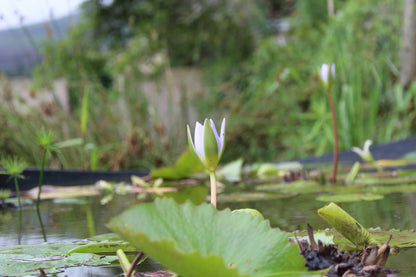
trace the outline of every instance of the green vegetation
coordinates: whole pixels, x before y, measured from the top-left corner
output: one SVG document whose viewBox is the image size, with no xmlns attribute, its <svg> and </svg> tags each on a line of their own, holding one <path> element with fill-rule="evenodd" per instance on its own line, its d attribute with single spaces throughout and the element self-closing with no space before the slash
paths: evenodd
<svg viewBox="0 0 416 277">
<path fill-rule="evenodd" d="M 140 1 L 134 4 L 115 0 L 108 6 L 92 0 L 84 3 L 84 14 L 63 40 L 46 42 L 43 47 L 43 62 L 34 70 L 35 82 L 33 86 L 34 95 L 45 88 L 51 88 L 54 79 L 64 77 L 68 82 L 70 111 L 66 113 L 56 101 L 48 112 L 21 113 L 11 101 L 5 101 L 0 108 L 0 150 L 6 155 L 17 155 L 25 158 L 30 165 L 39 166 L 42 150 L 33 142 L 35 131 L 44 128 L 53 131 L 58 141 L 82 137 L 83 142 L 54 156 L 46 166 L 68 168 L 72 167 L 96 169 L 151 168 L 172 163 L 186 148 L 186 138 L 181 126 L 193 122 L 192 114 L 213 117 L 215 121 L 227 116 L 227 149 L 223 156 L 223 161 L 230 161 L 242 156 L 245 162 L 268 161 L 322 154 L 333 150 L 333 142 L 331 116 L 324 89 L 319 82 L 318 67 L 323 63 L 335 63 L 337 72 L 332 91 L 338 122 L 340 150 L 350 149 L 371 138 L 376 144 L 415 135 L 414 112 L 415 86 L 405 90 L 397 84 L 401 38 L 402 1 L 385 0 L 379 1 L 335 1 L 336 16 L 328 17 L 325 2 L 296 1 L 284 4 L 276 1 L 168 1 Z M 202 80 L 194 80 L 201 86 L 188 93 L 172 73 L 178 68 L 197 71 Z M 161 115 L 162 108 L 153 103 L 151 97 L 168 102 L 166 111 Z M 177 102 L 170 97 L 175 89 L 179 89 Z M 1 80 L 3 91 L 7 90 L 7 80 L 4 76 Z M 156 94 L 163 89 L 168 90 L 168 98 Z M 151 95 L 144 93 L 150 84 Z"/>
</svg>

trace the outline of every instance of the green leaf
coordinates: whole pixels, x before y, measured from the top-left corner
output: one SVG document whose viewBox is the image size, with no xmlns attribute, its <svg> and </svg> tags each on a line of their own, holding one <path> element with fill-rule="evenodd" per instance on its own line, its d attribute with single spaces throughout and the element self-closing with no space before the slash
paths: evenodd
<svg viewBox="0 0 416 277">
<path fill-rule="evenodd" d="M 224 179 L 230 182 L 237 182 L 241 181 L 242 167 L 243 163 L 243 159 L 239 157 L 239 159 L 233 161 L 227 164 L 220 168 L 216 171 L 216 176 L 220 179 Z"/>
<path fill-rule="evenodd" d="M 360 170 L 360 168 L 361 164 L 359 162 L 355 162 L 352 167 L 345 179 L 345 183 L 348 185 L 352 185 L 354 182 Z"/>
<path fill-rule="evenodd" d="M 74 243 L 44 243 L 46 244 L 10 246 L 0 247 L 0 276 L 25 276 L 33 274 L 39 275 L 38 268 L 42 267 L 46 274 L 50 274 L 57 273 L 63 271 L 63 268 L 75 266 L 88 265 L 106 265 L 117 260 L 117 256 L 108 256 L 104 257 L 89 253 L 75 253 L 70 255 L 66 255 L 67 252 L 77 244 Z"/>
<path fill-rule="evenodd" d="M 109 241 L 105 242 L 99 242 L 89 243 L 85 245 L 78 246 L 70 250 L 67 254 L 80 253 L 92 253 L 100 255 L 115 255 L 115 254 L 118 249 L 122 249 L 125 252 L 137 252 L 136 248 L 129 244 L 124 242 L 116 242 Z"/>
<path fill-rule="evenodd" d="M 344 236 L 356 245 L 368 246 L 369 245 L 378 244 L 378 243 L 363 226 L 359 223 L 350 215 L 336 204 L 331 203 L 319 209 L 318 210 L 318 214 L 326 221 L 330 224 L 336 229 Z"/>
<path fill-rule="evenodd" d="M 198 205 L 204 202 L 208 194 L 208 189 L 204 186 L 194 186 L 192 187 L 187 187 L 179 189 L 179 191 L 175 192 L 169 192 L 163 193 L 163 197 L 167 197 L 172 198 L 178 203 L 180 204 L 184 203 L 188 200 L 192 202 L 194 205 Z"/>
<path fill-rule="evenodd" d="M 297 247 L 288 243 L 288 236 L 280 230 L 271 228 L 269 222 L 245 213 L 233 213 L 229 210 L 217 211 L 212 205 L 206 204 L 195 206 L 188 202 L 180 206 L 170 199 L 156 199 L 154 204 L 141 204 L 127 210 L 120 215 L 110 220 L 108 226 L 123 238 L 155 260 L 183 277 L 194 276 L 208 277 L 273 276 L 280 274 L 285 277 L 290 273 L 302 273 L 306 271 L 303 258 L 299 255 Z"/>
<path fill-rule="evenodd" d="M 316 198 L 318 201 L 329 202 L 348 202 L 363 201 L 361 200 L 368 201 L 379 200 L 384 198 L 384 196 L 379 194 L 365 193 L 350 193 L 346 194 L 332 194 L 334 195 L 329 194 L 325 194 L 320 196 Z"/>
<path fill-rule="evenodd" d="M 192 174 L 202 171 L 204 168 L 204 166 L 196 155 L 192 153 L 189 147 L 179 158 L 174 165 L 170 167 L 166 167 L 158 169 L 153 169 L 150 174 L 151 177 L 156 178 L 172 179 L 175 180 L 182 179 L 188 177 Z"/>
<path fill-rule="evenodd" d="M 413 230 L 398 230 L 394 229 L 390 230 L 381 230 L 378 228 L 368 228 L 369 233 L 373 236 L 375 240 L 379 241 L 380 243 L 384 243 L 391 234 L 392 238 L 389 245 L 394 249 L 411 248 L 416 247 L 416 232 Z M 333 238 L 333 243 L 337 244 L 340 251 L 361 250 L 362 248 L 356 246 L 335 229 L 331 227 L 331 229 L 322 230 L 318 230 L 315 234 L 319 234 L 323 233 L 327 236 Z M 302 237 L 307 238 L 307 233 L 306 229 L 301 231 L 296 231 L 296 235 L 298 239 Z M 291 242 L 296 244 L 296 240 L 294 238 L 294 234 L 291 234 Z"/>
</svg>

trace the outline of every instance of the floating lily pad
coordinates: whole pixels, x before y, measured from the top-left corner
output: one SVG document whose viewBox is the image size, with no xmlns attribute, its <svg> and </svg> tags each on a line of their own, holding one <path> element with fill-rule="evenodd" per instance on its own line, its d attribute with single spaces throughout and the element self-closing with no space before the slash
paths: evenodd
<svg viewBox="0 0 416 277">
<path fill-rule="evenodd" d="M 368 191 L 381 194 L 398 193 L 409 193 L 416 192 L 416 185 L 394 185 L 392 186 L 373 186 L 368 188 Z"/>
<path fill-rule="evenodd" d="M 62 272 L 63 268 L 84 265 L 106 265 L 117 260 L 117 256 L 101 256 L 89 253 L 75 253 L 70 255 L 66 255 L 66 253 L 77 245 L 74 243 L 44 243 L 46 244 L 32 245 L 24 245 L 0 247 L 0 276 L 23 276 L 39 274 L 38 268 L 42 268 L 47 274 Z"/>
<path fill-rule="evenodd" d="M 331 189 L 331 187 L 321 185 L 314 181 L 297 181 L 289 183 L 270 184 L 258 185 L 256 186 L 256 190 L 261 191 L 280 191 L 286 193 L 311 193 L 318 192 L 327 191 Z"/>
<path fill-rule="evenodd" d="M 291 197 L 295 195 L 296 194 L 290 193 L 292 194 L 287 193 L 271 192 L 238 192 L 240 193 L 222 194 L 218 195 L 218 201 L 221 202 L 243 202 L 252 201 L 267 200 L 271 200 L 285 198 Z"/>
<path fill-rule="evenodd" d="M 192 203 L 196 205 L 200 204 L 204 202 L 208 194 L 208 190 L 207 187 L 203 186 L 193 186 L 191 187 L 179 188 L 177 192 L 169 192 L 163 193 L 163 196 L 166 197 L 173 198 L 176 202 L 181 204 L 182 203 L 186 202 L 188 200 L 192 202 Z"/>
<path fill-rule="evenodd" d="M 316 198 L 316 200 L 326 202 L 348 202 L 363 201 L 361 200 L 368 201 L 379 200 L 384 198 L 384 196 L 379 194 L 365 193 L 353 193 L 349 194 L 324 194 Z"/>
<path fill-rule="evenodd" d="M 295 276 L 307 275 L 303 258 L 299 255 L 297 247 L 288 243 L 288 236 L 280 230 L 271 228 L 269 222 L 245 213 L 233 213 L 229 210 L 218 211 L 211 205 L 205 204 L 194 206 L 188 202 L 180 206 L 171 199 L 156 199 L 155 203 L 137 205 L 111 220 L 108 226 L 126 240 L 145 252 L 150 257 L 182 276 L 226 277 L 255 276 Z"/>
<path fill-rule="evenodd" d="M 416 183 L 416 177 L 405 177 L 385 178 L 373 178 L 369 177 L 367 178 L 362 178 L 356 179 L 354 183 L 356 184 L 365 185 L 392 185 L 407 184 Z"/>
</svg>

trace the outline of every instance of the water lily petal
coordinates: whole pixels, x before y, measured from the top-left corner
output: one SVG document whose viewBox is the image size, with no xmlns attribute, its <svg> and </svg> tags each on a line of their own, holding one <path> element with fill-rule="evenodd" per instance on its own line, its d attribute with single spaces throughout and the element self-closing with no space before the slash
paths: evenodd
<svg viewBox="0 0 416 277">
<path fill-rule="evenodd" d="M 365 154 L 363 150 L 357 147 L 353 147 L 352 150 L 352 151 L 356 153 L 361 157 L 363 157 Z"/>
<path fill-rule="evenodd" d="M 204 145 L 204 129 L 203 125 L 198 122 L 196 122 L 195 132 L 194 137 L 194 141 L 195 151 L 201 160 L 205 160 Z"/>
<path fill-rule="evenodd" d="M 223 118 L 221 125 L 220 136 L 219 145 L 218 143 L 219 151 L 219 155 L 221 155 L 223 151 L 224 147 L 225 135 L 225 118 Z"/>
<path fill-rule="evenodd" d="M 326 84 L 328 84 L 328 81 L 329 65 L 324 63 L 324 64 L 321 65 L 320 72 L 321 77 L 322 81 Z"/>
<path fill-rule="evenodd" d="M 364 153 L 368 153 L 370 152 L 369 149 L 372 144 L 372 140 L 366 140 L 364 144 L 363 151 L 364 149 Z"/>
<path fill-rule="evenodd" d="M 218 144 L 218 147 L 220 155 L 221 155 L 223 150 L 224 150 L 225 133 L 225 118 L 223 118 L 221 124 L 220 139 L 220 143 L 222 144 Z"/>
<path fill-rule="evenodd" d="M 218 148 L 218 154 L 220 155 L 222 147 L 222 144 L 220 136 L 219 136 L 214 122 L 211 118 L 210 121 L 211 127 L 215 136 Z"/>
</svg>

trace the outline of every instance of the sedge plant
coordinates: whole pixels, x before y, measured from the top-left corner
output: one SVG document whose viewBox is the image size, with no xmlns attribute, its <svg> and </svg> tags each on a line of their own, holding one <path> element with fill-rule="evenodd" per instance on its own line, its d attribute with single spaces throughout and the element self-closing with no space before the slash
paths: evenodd
<svg viewBox="0 0 416 277">
<path fill-rule="evenodd" d="M 331 181 L 332 183 L 336 183 L 336 179 L 338 163 L 339 154 L 338 140 L 339 142 L 338 135 L 337 122 L 335 110 L 333 101 L 331 93 L 331 89 L 333 82 L 335 78 L 335 63 L 329 64 L 331 65 L 323 63 L 320 68 L 320 77 L 323 85 L 327 93 L 329 103 L 332 117 L 333 130 L 334 138 L 334 150 L 333 167 L 333 171 Z"/>
<path fill-rule="evenodd" d="M 0 172 L 0 174 L 10 175 L 11 178 L 13 178 L 16 192 L 16 195 L 18 203 L 18 242 L 20 245 L 21 239 L 21 235 L 22 213 L 22 209 L 20 191 L 18 181 L 19 178 L 24 178 L 23 172 L 27 166 L 27 165 L 26 161 L 20 158 L 16 157 L 9 157 L 5 158 L 1 158 L 1 164 L 4 168 L 4 170 Z"/>
<path fill-rule="evenodd" d="M 26 161 L 20 158 L 16 157 L 6 157 L 1 159 L 1 165 L 5 168 L 0 173 L 1 174 L 9 175 L 12 179 L 13 177 L 15 187 L 19 210 L 21 210 L 21 202 L 20 191 L 18 181 L 19 178 L 23 179 L 24 178 L 23 174 L 22 174 L 25 169 L 27 165 Z"/>
<path fill-rule="evenodd" d="M 48 153 L 50 153 L 56 149 L 55 145 L 53 144 L 54 140 L 54 134 L 50 131 L 46 131 L 46 130 L 42 128 L 40 132 L 37 135 L 37 141 L 39 145 L 42 149 L 41 165 L 40 170 L 38 185 L 38 191 L 36 204 L 36 208 L 39 209 L 40 196 L 41 194 L 43 179 L 43 175 L 46 161 L 46 157 Z"/>
<path fill-rule="evenodd" d="M 218 134 L 214 121 L 211 119 L 205 119 L 203 125 L 198 122 L 196 124 L 194 136 L 194 140 L 192 140 L 191 132 L 189 125 L 187 127 L 188 141 L 191 151 L 197 155 L 206 169 L 208 170 L 210 178 L 211 198 L 211 204 L 215 207 L 217 206 L 216 187 L 216 178 L 215 171 L 224 150 L 225 132 L 225 117 L 222 121 L 220 130 L 220 134 Z"/>
<path fill-rule="evenodd" d="M 46 130 L 42 128 L 40 132 L 37 135 L 37 140 L 39 145 L 42 149 L 41 167 L 40 169 L 38 185 L 38 191 L 36 203 L 36 210 L 41 228 L 44 241 L 46 242 L 47 241 L 44 227 L 42 219 L 40 214 L 40 210 L 39 206 L 40 202 L 40 197 L 42 189 L 44 171 L 46 160 L 46 156 L 49 152 L 50 153 L 56 149 L 56 147 L 53 143 L 54 139 L 54 134 L 50 131 L 46 131 Z"/>
</svg>

